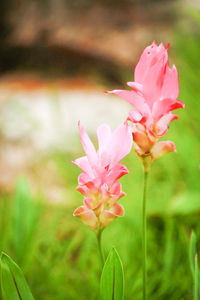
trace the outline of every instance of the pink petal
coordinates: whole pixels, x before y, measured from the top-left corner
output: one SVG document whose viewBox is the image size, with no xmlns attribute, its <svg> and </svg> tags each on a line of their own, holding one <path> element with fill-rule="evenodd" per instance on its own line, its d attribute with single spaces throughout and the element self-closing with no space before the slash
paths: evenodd
<svg viewBox="0 0 200 300">
<path fill-rule="evenodd" d="M 135 110 L 130 110 L 128 116 L 128 120 L 132 121 L 134 123 L 140 122 L 143 118 L 143 117 L 140 113 Z"/>
<path fill-rule="evenodd" d="M 96 165 L 97 159 L 97 154 L 93 144 L 90 139 L 86 132 L 79 122 L 78 126 L 79 128 L 79 132 L 81 143 L 85 152 L 89 162 L 91 166 L 92 166 Z"/>
<path fill-rule="evenodd" d="M 173 121 L 174 119 L 178 119 L 179 118 L 178 115 L 172 114 L 173 113 L 169 113 L 164 115 L 160 118 L 160 119 L 155 125 L 154 131 L 157 136 L 157 137 L 161 137 L 167 132 L 169 123 Z"/>
<path fill-rule="evenodd" d="M 99 126 L 97 130 L 98 142 L 99 146 L 99 150 L 104 149 L 106 145 L 108 145 L 109 142 L 112 136 L 112 132 L 109 126 L 110 125 L 104 124 L 103 124 Z"/>
<path fill-rule="evenodd" d="M 106 166 L 110 163 L 110 159 L 109 146 L 112 136 L 112 132 L 110 128 L 107 124 L 102 124 L 102 125 L 98 127 L 97 131 L 98 141 L 99 146 L 98 153 L 100 160 L 100 162 L 102 166 Z"/>
<path fill-rule="evenodd" d="M 111 185 L 117 180 L 123 176 L 129 173 L 129 172 L 125 165 L 122 164 L 118 164 L 113 167 L 112 168 L 109 173 L 106 179 L 106 182 L 110 185 Z"/>
<path fill-rule="evenodd" d="M 113 194 L 117 194 L 121 193 L 121 189 L 122 187 L 120 182 L 116 182 L 112 185 L 111 192 Z"/>
<path fill-rule="evenodd" d="M 86 207 L 84 206 L 80 206 L 74 211 L 73 215 L 79 217 L 82 221 L 85 224 L 89 226 L 92 230 L 96 230 L 98 226 L 98 220 L 94 212 Z"/>
<path fill-rule="evenodd" d="M 147 55 L 148 52 L 153 49 L 152 46 L 156 49 L 157 45 L 154 40 L 151 45 L 145 48 L 142 54 L 141 55 L 139 60 L 135 68 L 134 74 L 134 78 L 136 82 L 142 83 L 143 81 L 143 77 L 145 74 L 147 66 L 149 66 L 150 62 L 150 59 L 149 54 Z"/>
<path fill-rule="evenodd" d="M 112 187 L 111 190 L 111 194 L 115 201 L 119 200 L 120 198 L 126 195 L 123 191 L 122 193 L 122 188 L 121 183 L 117 182 L 115 182 Z"/>
<path fill-rule="evenodd" d="M 89 189 L 84 185 L 78 185 L 76 189 L 78 191 L 85 196 L 87 196 L 89 192 Z"/>
<path fill-rule="evenodd" d="M 110 212 L 112 212 L 115 216 L 120 217 L 124 216 L 124 209 L 122 205 L 118 203 L 115 203 L 110 210 Z"/>
<path fill-rule="evenodd" d="M 103 227 L 105 227 L 109 225 L 116 217 L 121 216 L 119 217 L 124 216 L 124 210 L 123 206 L 118 203 L 115 203 L 111 209 L 109 210 L 105 210 L 101 213 L 100 217 L 100 221 Z"/>
<path fill-rule="evenodd" d="M 81 173 L 78 177 L 78 183 L 81 185 L 83 185 L 90 181 L 92 179 L 85 173 Z"/>
<path fill-rule="evenodd" d="M 155 121 L 158 121 L 163 115 L 167 114 L 171 111 L 180 108 L 184 108 L 185 106 L 183 102 L 177 100 L 171 99 L 162 99 L 164 100 L 160 100 L 156 102 L 155 102 L 153 107 L 152 114 Z"/>
<path fill-rule="evenodd" d="M 92 209 L 95 214 L 95 215 L 99 216 L 98 215 L 101 211 L 103 209 L 101 209 L 103 205 L 103 201 L 98 201 L 100 200 L 95 199 L 95 196 L 94 199 L 90 198 L 84 198 L 84 202 L 85 206 L 89 209 Z"/>
<path fill-rule="evenodd" d="M 143 52 L 137 65 L 136 66 L 134 76 L 135 81 L 143 85 L 143 94 L 150 108 L 152 107 L 154 102 L 158 99 L 160 99 L 162 87 L 164 80 L 166 65 L 168 61 L 168 56 L 167 51 L 161 43 L 158 47 L 154 41 L 152 45 L 148 46 Z"/>
<path fill-rule="evenodd" d="M 73 163 L 73 164 L 77 166 L 91 177 L 94 176 L 93 171 L 89 163 L 87 156 L 85 156 L 80 158 L 79 158 L 71 162 Z"/>
<path fill-rule="evenodd" d="M 166 68 L 165 76 L 164 80 L 161 95 L 161 99 L 166 99 L 168 98 L 177 99 L 179 92 L 179 86 L 178 73 L 176 68 L 174 64 L 171 70 L 168 65 Z"/>
<path fill-rule="evenodd" d="M 151 148 L 153 144 L 148 137 L 146 133 L 146 132 L 138 130 L 134 130 L 132 133 L 134 142 L 139 146 L 140 150 L 141 153 L 143 154 L 147 154 L 149 153 Z"/>
<path fill-rule="evenodd" d="M 109 93 L 117 95 L 124 100 L 131 104 L 142 116 L 147 117 L 150 113 L 149 107 L 148 106 L 143 97 L 144 96 L 139 95 L 136 91 L 124 90 L 114 90 L 112 91 L 106 92 Z"/>
<path fill-rule="evenodd" d="M 176 152 L 175 144 L 173 142 L 169 141 L 160 141 L 162 142 L 157 142 L 152 149 L 152 152 L 151 150 L 153 160 L 155 160 L 159 158 L 165 154 L 165 153 L 172 152 Z"/>
<path fill-rule="evenodd" d="M 109 151 L 111 154 L 112 155 L 111 160 L 111 165 L 113 166 L 118 163 L 131 151 L 132 145 L 132 135 L 127 122 L 126 122 L 122 124 L 117 128 L 115 129 L 112 135 L 112 138 Z"/>
<path fill-rule="evenodd" d="M 90 198 L 84 198 L 83 203 L 84 201 L 85 206 L 89 209 L 94 209 L 92 208 L 93 206 L 93 200 Z"/>
<path fill-rule="evenodd" d="M 142 93 L 143 91 L 143 85 L 141 85 L 141 84 L 137 82 L 133 82 L 129 81 L 128 83 L 127 81 L 127 86 L 131 87 L 133 89 L 137 92 L 138 92 Z"/>
</svg>

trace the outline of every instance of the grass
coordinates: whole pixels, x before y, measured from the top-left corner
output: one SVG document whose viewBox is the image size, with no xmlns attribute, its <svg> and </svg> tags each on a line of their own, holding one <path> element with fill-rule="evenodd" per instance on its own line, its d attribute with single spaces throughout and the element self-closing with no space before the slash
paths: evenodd
<svg viewBox="0 0 200 300">
<path fill-rule="evenodd" d="M 188 35 L 188 43 L 183 43 L 185 36 L 177 36 L 174 51 L 176 55 L 180 79 L 180 98 L 186 105 L 185 111 L 179 111 L 180 120 L 172 123 L 166 138 L 175 142 L 177 149 L 177 154 L 171 153 L 158 160 L 153 166 L 149 178 L 147 202 L 148 226 L 148 288 L 149 300 L 191 300 L 193 296 L 193 284 L 188 252 L 190 235 L 192 230 L 196 231 L 198 241 L 200 237 L 200 173 L 199 169 L 200 137 L 199 125 L 200 105 L 200 78 L 199 39 Z M 54 205 L 44 201 L 41 195 L 32 195 L 26 179 L 22 177 L 18 180 L 14 196 L 1 193 L 0 210 L 0 249 L 10 255 L 20 266 L 24 271 L 34 296 L 38 300 L 98 300 L 98 294 L 101 265 L 98 254 L 97 244 L 94 233 L 77 219 L 72 216 L 73 210 L 82 203 L 82 196 L 74 190 L 76 185 L 79 171 L 75 166 L 71 164 L 71 160 L 82 154 L 82 150 L 78 149 L 77 153 L 52 153 L 49 158 L 55 161 L 58 170 L 58 174 L 66 184 L 66 204 L 58 204 Z M 106 254 L 114 245 L 117 249 L 124 265 L 125 277 L 125 300 L 141 300 L 141 292 L 142 276 L 141 225 L 143 176 L 141 164 L 133 151 L 124 161 L 131 173 L 122 179 L 123 189 L 128 195 L 120 200 L 125 208 L 126 214 L 124 218 L 119 218 L 108 227 L 103 234 L 103 243 Z"/>
</svg>

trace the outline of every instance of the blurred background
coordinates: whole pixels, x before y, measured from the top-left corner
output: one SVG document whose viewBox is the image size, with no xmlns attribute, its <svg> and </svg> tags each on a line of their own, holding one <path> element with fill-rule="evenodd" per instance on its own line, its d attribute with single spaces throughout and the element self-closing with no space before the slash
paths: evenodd
<svg viewBox="0 0 200 300">
<path fill-rule="evenodd" d="M 143 49 L 154 40 L 158 42 L 171 43 L 169 54 L 170 67 L 175 63 L 179 71 L 180 87 L 180 100 L 186 104 L 185 110 L 178 112 L 181 120 L 172 123 L 165 139 L 174 140 L 178 152 L 169 154 L 153 164 L 148 189 L 148 278 L 149 299 L 192 300 L 192 275 L 189 267 L 188 250 L 188 242 L 192 228 L 200 238 L 200 155 L 200 4 L 198 0 L 114 0 L 45 0 L 41 1 L 9 0 L 0 0 L 0 187 L 0 249 L 12 256 L 24 271 L 35 298 L 39 300 L 51 300 L 98 299 L 98 289 L 101 266 L 99 260 L 95 236 L 89 229 L 72 216 L 73 210 L 82 203 L 82 195 L 75 191 L 79 169 L 71 164 L 71 160 L 83 155 L 78 135 L 77 124 L 79 119 L 96 143 L 95 136 L 97 127 L 104 122 L 108 123 L 113 129 L 125 119 L 130 106 L 116 97 L 105 95 L 103 91 L 109 89 L 124 88 L 126 81 L 133 80 L 133 70 Z M 133 151 L 124 161 L 131 173 L 122 179 L 123 189 L 127 194 L 121 201 L 126 211 L 126 216 L 113 222 L 103 233 L 106 254 L 112 246 L 116 246 L 124 264 L 126 285 L 125 290 L 125 300 L 141 300 L 142 259 L 141 254 L 141 212 L 142 190 L 142 168 L 136 155 Z"/>
</svg>

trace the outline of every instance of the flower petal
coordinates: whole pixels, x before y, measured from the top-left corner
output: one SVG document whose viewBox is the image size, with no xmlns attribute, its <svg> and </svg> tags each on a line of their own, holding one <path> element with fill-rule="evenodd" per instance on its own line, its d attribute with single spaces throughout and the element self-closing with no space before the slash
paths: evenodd
<svg viewBox="0 0 200 300">
<path fill-rule="evenodd" d="M 73 215 L 79 217 L 82 221 L 85 224 L 89 226 L 92 230 L 96 230 L 98 226 L 98 220 L 94 212 L 86 207 L 84 206 L 80 206 L 74 211 Z"/>
<path fill-rule="evenodd" d="M 128 116 L 127 120 L 132 121 L 130 122 L 136 123 L 140 122 L 143 118 L 143 117 L 138 111 L 134 110 L 130 110 Z"/>
<path fill-rule="evenodd" d="M 117 128 L 115 129 L 112 135 L 112 138 L 111 143 L 109 146 L 109 151 L 111 155 L 111 167 L 118 163 L 131 151 L 132 145 L 132 136 L 127 122 L 126 122 L 122 124 Z"/>
<path fill-rule="evenodd" d="M 100 161 L 100 162 L 103 166 L 107 166 L 110 162 L 110 154 L 108 150 L 109 150 L 109 144 L 111 140 L 112 136 L 112 132 L 110 128 L 107 124 L 102 124 L 102 125 L 98 127 L 97 131 L 98 141 L 99 146 L 98 153 Z"/>
<path fill-rule="evenodd" d="M 142 155 L 147 154 L 149 153 L 151 148 L 153 144 L 153 142 L 151 142 L 151 141 L 148 137 L 147 133 L 146 132 L 135 129 L 133 129 L 132 136 L 133 134 L 133 139 L 134 141 L 138 146 Z"/>
<path fill-rule="evenodd" d="M 160 120 L 155 124 L 154 133 L 155 133 L 157 137 L 161 137 L 167 132 L 169 123 L 173 121 L 174 119 L 178 119 L 179 118 L 178 115 L 172 114 L 173 113 L 169 113 L 164 115 L 160 118 Z"/>
<path fill-rule="evenodd" d="M 162 43 L 158 46 L 154 41 L 150 46 L 146 47 L 141 56 L 138 63 L 135 68 L 134 77 L 135 81 L 139 83 L 143 86 L 143 94 L 150 108 L 152 107 L 154 102 L 158 99 L 160 99 L 162 87 L 164 80 L 166 65 L 168 61 L 168 55 L 167 50 Z"/>
<path fill-rule="evenodd" d="M 105 210 L 101 213 L 100 218 L 101 225 L 104 227 L 107 227 L 116 217 L 120 216 L 120 217 L 124 216 L 124 209 L 122 205 L 118 203 L 115 203 L 110 210 Z"/>
<path fill-rule="evenodd" d="M 165 153 L 172 152 L 176 152 L 175 144 L 173 142 L 169 141 L 160 141 L 162 142 L 157 142 L 152 149 L 152 152 L 151 150 L 153 160 L 155 160 L 159 158 L 165 154 Z"/>
<path fill-rule="evenodd" d="M 88 135 L 85 130 L 80 123 L 78 123 L 79 131 L 79 132 L 81 143 L 85 152 L 89 162 L 91 166 L 91 167 L 95 165 L 96 165 L 97 161 L 97 154 L 93 144 L 90 139 Z"/>
<path fill-rule="evenodd" d="M 88 176 L 89 175 L 85 173 L 81 173 L 78 177 L 78 184 L 83 185 L 90 181 L 92 179 Z"/>
<path fill-rule="evenodd" d="M 97 130 L 98 142 L 99 146 L 99 150 L 104 149 L 108 144 L 112 136 L 112 132 L 108 124 L 103 124 L 99 126 Z"/>
<path fill-rule="evenodd" d="M 127 81 L 127 86 L 131 87 L 131 88 L 137 92 L 138 92 L 142 93 L 143 91 L 143 85 L 137 82 L 133 82 L 129 81 L 128 83 Z"/>
<path fill-rule="evenodd" d="M 164 100 L 160 100 L 156 102 L 155 102 L 153 107 L 152 114 L 155 122 L 157 122 L 164 114 L 168 114 L 171 111 L 180 108 L 184 108 L 185 106 L 183 102 L 177 100 L 171 99 L 162 99 Z"/>
<path fill-rule="evenodd" d="M 112 212 L 115 216 L 120 217 L 124 216 L 124 210 L 123 206 L 119 203 L 115 203 L 110 210 L 110 212 Z"/>
<path fill-rule="evenodd" d="M 88 160 L 87 156 L 83 156 L 85 157 L 81 157 L 71 162 L 73 163 L 73 164 L 77 166 L 89 176 L 92 176 L 90 177 L 94 176 L 93 171 L 91 168 L 91 167 Z"/>
<path fill-rule="evenodd" d="M 122 197 L 126 195 L 123 191 L 122 193 L 122 186 L 120 182 L 116 182 L 112 185 L 111 190 L 111 194 L 114 199 L 114 200 L 118 200 Z"/>
<path fill-rule="evenodd" d="M 173 99 L 177 99 L 179 92 L 179 86 L 178 73 L 176 68 L 174 64 L 171 70 L 168 65 L 166 68 L 165 75 L 165 76 L 162 89 L 161 95 L 161 99 L 171 98 Z"/>
<path fill-rule="evenodd" d="M 78 185 L 76 189 L 78 191 L 85 196 L 87 196 L 89 192 L 89 190 L 86 185 Z"/>
<path fill-rule="evenodd" d="M 150 113 L 149 107 L 148 106 L 143 97 L 144 96 L 139 95 L 136 91 L 126 90 L 112 90 L 114 91 L 110 91 L 106 92 L 109 93 L 114 94 L 118 96 L 124 100 L 129 103 L 140 113 L 145 117 L 147 118 Z"/>
</svg>

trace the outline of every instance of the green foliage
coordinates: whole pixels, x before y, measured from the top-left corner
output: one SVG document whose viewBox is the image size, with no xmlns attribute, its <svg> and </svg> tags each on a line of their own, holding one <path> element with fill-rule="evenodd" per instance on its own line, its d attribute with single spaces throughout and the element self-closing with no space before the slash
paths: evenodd
<svg viewBox="0 0 200 300">
<path fill-rule="evenodd" d="M 36 225 L 37 220 L 36 216 L 37 216 L 36 204 L 32 200 L 30 189 L 27 180 L 24 176 L 20 176 L 17 181 L 14 193 L 13 210 L 13 215 L 14 237 L 13 244 L 15 251 L 15 253 L 19 261 L 22 261 L 25 257 L 33 237 L 34 232 Z"/>
<path fill-rule="evenodd" d="M 103 268 L 101 279 L 100 289 L 102 300 L 121 300 L 123 299 L 124 291 L 124 277 L 122 264 L 119 256 L 115 248 L 113 248 L 110 252 Z"/>
<path fill-rule="evenodd" d="M 180 80 L 180 100 L 186 103 L 186 108 L 177 112 L 180 119 L 172 123 L 165 139 L 175 141 L 177 153 L 171 153 L 156 161 L 150 172 L 147 197 L 148 235 L 147 249 L 148 253 L 148 290 L 149 300 L 193 300 L 193 291 L 194 277 L 197 278 L 197 257 L 194 268 L 195 249 L 194 236 L 190 252 L 192 259 L 188 259 L 188 244 L 191 228 L 195 229 L 197 241 L 200 237 L 200 224 L 199 220 L 200 212 L 200 173 L 199 169 L 200 137 L 199 125 L 200 107 L 200 40 L 198 36 L 199 29 L 192 33 L 184 29 L 179 31 L 172 42 L 172 49 L 169 49 L 170 65 L 175 58 Z M 61 179 L 61 186 L 64 192 L 64 203 L 51 203 L 42 196 L 39 204 L 37 194 L 31 195 L 27 182 L 24 178 L 19 179 L 15 191 L 14 199 L 9 194 L 1 193 L 0 206 L 0 250 L 10 254 L 23 270 L 33 292 L 37 300 L 99 300 L 97 294 L 101 267 L 96 246 L 95 235 L 77 219 L 72 216 L 73 210 L 82 203 L 82 196 L 75 190 L 79 169 L 70 163 L 83 153 L 80 147 L 71 154 L 56 152 L 48 155 L 46 161 L 55 162 L 57 170 L 56 176 Z M 116 245 L 123 263 L 125 280 L 124 300 L 140 300 L 142 285 L 141 222 L 142 202 L 142 170 L 140 162 L 133 151 L 124 161 L 131 173 L 122 179 L 123 190 L 128 195 L 120 200 L 125 209 L 125 216 L 114 221 L 103 233 L 103 246 L 107 254 L 112 244 Z M 191 276 L 191 262 L 195 272 L 196 276 Z M 45 166 L 44 158 L 40 163 L 41 168 Z M 128 78 L 133 75 L 129 73 Z"/>
<path fill-rule="evenodd" d="M 34 299 L 30 290 L 28 286 L 22 271 L 18 266 L 9 256 L 4 253 L 2 253 L 1 258 L 1 286 L 2 290 L 3 300 L 34 300 Z"/>
<path fill-rule="evenodd" d="M 194 300 L 198 300 L 199 299 L 198 295 L 199 291 L 199 274 L 198 261 L 198 257 L 196 253 L 195 260 L 194 275 Z"/>
<path fill-rule="evenodd" d="M 196 254 L 196 245 L 197 241 L 196 234 L 193 232 L 192 232 L 190 240 L 189 251 L 190 265 L 192 273 L 192 274 L 195 278 L 195 264 L 196 258 L 195 260 Z"/>
<path fill-rule="evenodd" d="M 198 262 L 197 247 L 196 249 L 197 243 L 197 238 L 195 233 L 193 232 L 192 232 L 190 240 L 189 251 L 190 265 L 193 277 L 194 285 L 194 300 L 198 300 L 199 284 L 199 273 Z"/>
</svg>

